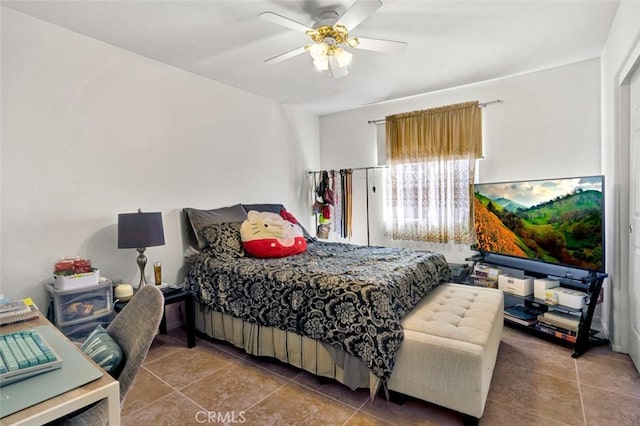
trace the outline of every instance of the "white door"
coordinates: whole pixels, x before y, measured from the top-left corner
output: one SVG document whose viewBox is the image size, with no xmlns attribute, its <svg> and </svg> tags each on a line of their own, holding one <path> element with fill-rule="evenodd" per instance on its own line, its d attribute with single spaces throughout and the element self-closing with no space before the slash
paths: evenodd
<svg viewBox="0 0 640 426">
<path fill-rule="evenodd" d="M 631 78 L 630 87 L 630 121 L 631 125 L 630 132 L 630 200 L 630 222 L 629 278 L 630 310 L 631 314 L 630 355 L 636 367 L 640 372 L 640 69 L 637 69 Z"/>
</svg>

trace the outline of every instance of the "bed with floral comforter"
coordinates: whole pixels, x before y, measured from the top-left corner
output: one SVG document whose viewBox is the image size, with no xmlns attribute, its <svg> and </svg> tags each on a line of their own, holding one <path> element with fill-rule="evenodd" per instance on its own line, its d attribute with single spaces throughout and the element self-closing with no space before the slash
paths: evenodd
<svg viewBox="0 0 640 426">
<path fill-rule="evenodd" d="M 186 278 L 186 283 L 194 293 L 197 301 L 213 310 L 253 323 L 296 333 L 328 344 L 362 360 L 372 373 L 384 382 L 390 376 L 394 366 L 396 354 L 403 339 L 402 319 L 425 296 L 439 284 L 449 279 L 450 271 L 444 255 L 433 252 L 407 249 L 359 246 L 339 243 L 310 242 L 305 253 L 278 259 L 261 259 L 243 256 L 239 257 L 217 256 L 213 248 L 204 249 L 196 256 Z"/>
</svg>

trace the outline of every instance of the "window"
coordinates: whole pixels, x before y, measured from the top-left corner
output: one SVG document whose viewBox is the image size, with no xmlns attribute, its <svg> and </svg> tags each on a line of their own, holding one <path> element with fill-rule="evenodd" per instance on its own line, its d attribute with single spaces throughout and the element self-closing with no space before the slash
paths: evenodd
<svg viewBox="0 0 640 426">
<path fill-rule="evenodd" d="M 391 166 L 388 174 L 387 185 L 386 213 L 387 235 L 394 239 L 434 242 L 442 243 L 452 241 L 458 243 L 470 242 L 470 195 L 469 182 L 474 177 L 473 166 L 476 160 L 446 160 L 439 162 L 407 163 Z"/>
<path fill-rule="evenodd" d="M 473 181 L 475 174 L 475 161 L 481 154 L 481 111 L 477 102 L 461 104 L 386 117 L 386 140 L 387 156 L 390 166 L 386 181 L 385 218 L 387 236 L 394 239 L 444 243 L 450 242 L 461 243 L 470 243 L 471 231 Z"/>
</svg>

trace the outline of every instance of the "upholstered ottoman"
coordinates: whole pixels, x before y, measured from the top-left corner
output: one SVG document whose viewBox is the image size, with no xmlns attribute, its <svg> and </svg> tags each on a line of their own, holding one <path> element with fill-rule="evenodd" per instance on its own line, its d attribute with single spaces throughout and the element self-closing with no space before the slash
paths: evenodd
<svg viewBox="0 0 640 426">
<path fill-rule="evenodd" d="M 389 389 L 446 407 L 479 419 L 483 413 L 501 338 L 503 326 L 503 295 L 500 290 L 456 284 L 442 284 L 428 295 L 403 321 L 405 336 L 400 348 L 393 373 L 388 383 Z"/>
</svg>

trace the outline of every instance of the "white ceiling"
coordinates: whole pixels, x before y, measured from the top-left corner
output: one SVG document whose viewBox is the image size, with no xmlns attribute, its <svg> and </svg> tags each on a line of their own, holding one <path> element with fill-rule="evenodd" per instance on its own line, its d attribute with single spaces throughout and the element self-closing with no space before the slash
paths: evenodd
<svg viewBox="0 0 640 426">
<path fill-rule="evenodd" d="M 266 11 L 274 12 L 312 27 L 320 12 L 331 9 L 343 14 L 355 0 L 305 0 L 111 1 L 24 1 L 2 1 L 3 5 L 90 37 L 229 85 L 284 103 L 299 105 L 319 115 L 355 108 L 369 104 L 599 57 L 618 5 L 618 0 L 484 1 L 448 1 L 382 0 L 384 4 L 350 34 L 356 36 L 404 41 L 409 44 L 404 52 L 396 55 L 360 50 L 355 50 L 349 76 L 337 80 L 315 70 L 308 55 L 304 54 L 278 64 L 265 64 L 264 60 L 307 44 L 309 40 L 307 36 L 258 18 L 259 14 Z"/>
</svg>

